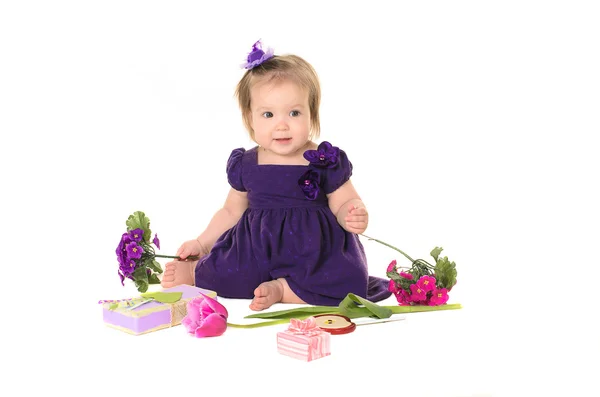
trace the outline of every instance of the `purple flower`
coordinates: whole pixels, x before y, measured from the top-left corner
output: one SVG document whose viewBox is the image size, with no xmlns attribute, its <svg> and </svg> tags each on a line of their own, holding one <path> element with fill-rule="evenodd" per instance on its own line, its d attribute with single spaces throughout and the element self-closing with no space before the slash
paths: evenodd
<svg viewBox="0 0 600 397">
<path fill-rule="evenodd" d="M 132 243 L 127 244 L 126 248 L 127 254 L 130 259 L 139 259 L 144 251 L 142 247 L 140 246 L 135 242 L 130 242 Z"/>
<path fill-rule="evenodd" d="M 133 279 L 132 275 L 136 268 L 136 262 L 132 259 L 128 259 L 126 263 L 120 265 L 119 270 L 119 275 L 121 279 L 121 280 L 122 285 L 125 278 Z"/>
<path fill-rule="evenodd" d="M 116 254 L 120 265 L 123 265 L 127 263 L 127 256 L 126 245 L 132 241 L 128 233 L 124 233 L 122 236 L 121 240 L 116 250 Z"/>
<path fill-rule="evenodd" d="M 305 151 L 303 155 L 305 159 L 309 161 L 313 165 L 317 167 L 328 168 L 332 168 L 336 166 L 338 162 L 339 158 L 340 151 L 338 147 L 332 146 L 329 142 L 325 141 L 318 146 L 317 150 L 309 150 Z"/>
<path fill-rule="evenodd" d="M 299 178 L 298 183 L 305 195 L 309 200 L 315 200 L 317 197 L 319 192 L 320 174 L 312 170 L 308 170 Z"/>
<path fill-rule="evenodd" d="M 121 270 L 119 268 L 119 272 L 118 272 L 121 282 L 121 283 L 124 287 L 124 280 L 125 278 Z"/>
<path fill-rule="evenodd" d="M 160 249 L 160 242 L 158 238 L 156 232 L 153 240 L 153 244 L 159 249 Z"/>
<path fill-rule="evenodd" d="M 145 232 L 141 229 L 139 228 L 137 229 L 132 230 L 129 232 L 129 236 L 132 241 L 134 241 L 138 242 L 142 240 L 144 233 Z"/>
</svg>

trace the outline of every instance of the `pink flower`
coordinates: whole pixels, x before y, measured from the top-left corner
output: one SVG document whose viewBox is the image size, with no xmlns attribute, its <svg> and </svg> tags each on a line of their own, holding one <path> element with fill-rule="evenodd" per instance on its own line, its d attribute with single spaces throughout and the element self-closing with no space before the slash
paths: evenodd
<svg viewBox="0 0 600 397">
<path fill-rule="evenodd" d="M 441 289 L 434 289 L 430 299 L 429 304 L 431 306 L 443 305 L 444 304 L 448 301 L 449 298 L 446 287 Z"/>
<path fill-rule="evenodd" d="M 411 284 L 410 286 L 412 301 L 416 303 L 417 302 L 423 301 L 427 300 L 427 292 L 419 286 L 416 284 Z"/>
<path fill-rule="evenodd" d="M 187 303 L 187 315 L 183 318 L 182 323 L 187 330 L 189 334 L 194 335 L 199 338 L 203 337 L 218 336 L 223 334 L 227 327 L 227 321 L 228 313 L 225 307 L 214 299 L 200 293 L 200 296 L 194 298 Z"/>
<path fill-rule="evenodd" d="M 400 289 L 396 294 L 395 292 L 395 296 L 400 306 L 401 305 L 410 305 L 411 303 L 412 297 L 411 299 L 410 293 L 402 289 Z"/>
<path fill-rule="evenodd" d="M 399 292 L 399 288 L 396 286 L 396 282 L 394 280 L 390 280 L 388 288 L 388 291 L 395 293 Z"/>
<path fill-rule="evenodd" d="M 413 275 L 409 273 L 404 272 L 400 272 L 400 276 L 406 279 L 411 280 L 413 279 Z"/>
<path fill-rule="evenodd" d="M 396 270 L 397 261 L 395 260 L 393 260 L 388 266 L 386 271 L 388 272 L 392 272 Z"/>
<path fill-rule="evenodd" d="M 425 291 L 427 292 L 432 291 L 436 288 L 436 280 L 433 276 L 424 275 L 417 281 L 417 285 Z"/>
</svg>

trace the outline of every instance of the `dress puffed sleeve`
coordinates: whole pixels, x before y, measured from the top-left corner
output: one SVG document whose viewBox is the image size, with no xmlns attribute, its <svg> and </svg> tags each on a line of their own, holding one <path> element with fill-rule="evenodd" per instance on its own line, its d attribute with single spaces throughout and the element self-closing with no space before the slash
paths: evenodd
<svg viewBox="0 0 600 397">
<path fill-rule="evenodd" d="M 343 150 L 339 150 L 339 154 L 337 164 L 330 168 L 325 168 L 324 173 L 324 177 L 323 187 L 325 194 L 331 194 L 349 180 L 352 174 L 353 167 L 346 154 Z"/>
<path fill-rule="evenodd" d="M 242 176 L 242 159 L 245 152 L 245 148 L 237 148 L 232 151 L 228 160 L 227 163 L 226 169 L 228 181 L 231 187 L 239 191 L 245 192 L 246 190 L 244 187 Z"/>
</svg>

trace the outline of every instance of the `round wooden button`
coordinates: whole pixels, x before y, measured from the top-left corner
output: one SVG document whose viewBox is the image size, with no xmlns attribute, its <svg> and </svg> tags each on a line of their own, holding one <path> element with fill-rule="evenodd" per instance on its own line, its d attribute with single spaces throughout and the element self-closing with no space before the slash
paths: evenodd
<svg viewBox="0 0 600 397">
<path fill-rule="evenodd" d="M 348 317 L 342 315 L 332 314 L 323 314 L 321 315 L 315 315 L 316 325 L 323 330 L 330 333 L 335 335 L 340 334 L 345 334 L 353 332 L 356 328 L 356 324 L 351 321 Z"/>
</svg>

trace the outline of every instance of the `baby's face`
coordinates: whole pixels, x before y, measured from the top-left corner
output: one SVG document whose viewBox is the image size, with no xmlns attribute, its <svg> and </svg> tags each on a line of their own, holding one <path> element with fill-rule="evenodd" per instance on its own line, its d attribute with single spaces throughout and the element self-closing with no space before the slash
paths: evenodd
<svg viewBox="0 0 600 397">
<path fill-rule="evenodd" d="M 307 91 L 292 81 L 285 80 L 267 83 L 258 82 L 251 90 L 251 122 L 256 142 L 261 146 L 281 156 L 294 155 L 305 146 L 309 139 L 310 127 L 310 114 Z"/>
</svg>

